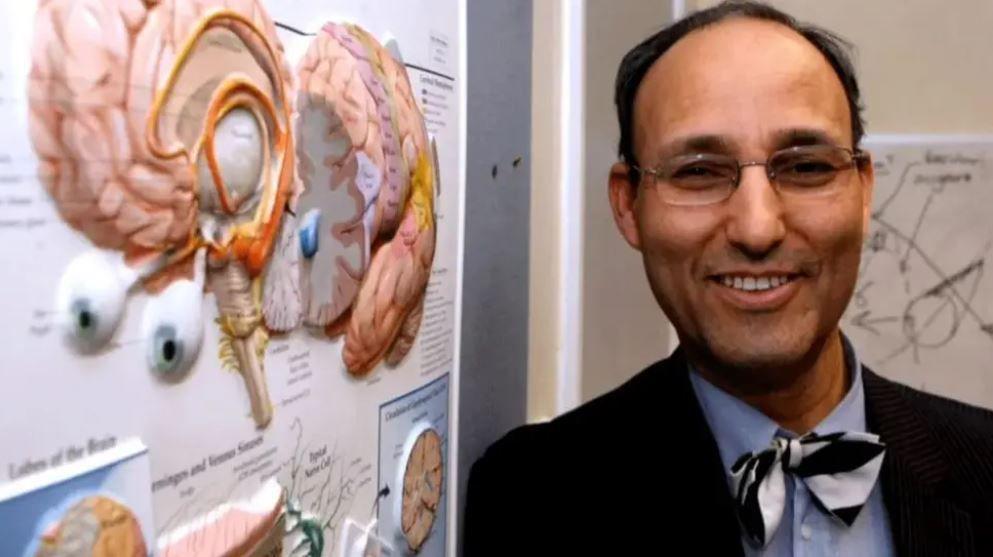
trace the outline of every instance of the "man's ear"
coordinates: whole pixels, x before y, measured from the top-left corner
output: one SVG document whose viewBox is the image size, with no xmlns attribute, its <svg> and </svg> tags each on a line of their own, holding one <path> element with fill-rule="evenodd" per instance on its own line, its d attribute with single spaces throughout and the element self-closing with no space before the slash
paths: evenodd
<svg viewBox="0 0 993 557">
<path fill-rule="evenodd" d="M 630 181 L 630 168 L 626 163 L 618 162 L 612 166 L 609 177 L 609 198 L 615 223 L 621 234 L 632 247 L 640 251 L 641 247 L 640 236 L 637 220 L 636 204 L 638 200 L 638 185 Z"/>
<path fill-rule="evenodd" d="M 868 235 L 871 222 L 873 193 L 875 182 L 874 165 L 871 154 L 866 150 L 866 158 L 858 168 L 860 176 L 860 182 L 862 186 L 863 238 L 867 237 Z"/>
</svg>

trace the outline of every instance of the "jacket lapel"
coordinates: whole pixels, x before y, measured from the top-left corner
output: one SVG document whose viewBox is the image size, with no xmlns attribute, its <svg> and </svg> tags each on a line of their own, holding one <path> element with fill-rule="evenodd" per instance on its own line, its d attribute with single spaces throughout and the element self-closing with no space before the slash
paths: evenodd
<svg viewBox="0 0 993 557">
<path fill-rule="evenodd" d="M 727 479 L 715 440 L 690 383 L 688 367 L 681 349 L 677 349 L 670 357 L 662 362 L 656 374 L 657 386 L 647 391 L 665 394 L 665 402 L 671 405 L 672 422 L 682 431 L 683 454 L 696 456 L 684 460 L 685 466 L 681 473 L 687 485 L 692 487 L 695 501 L 684 506 L 682 511 L 687 524 L 700 525 L 700 536 L 693 536 L 694 551 L 702 555 L 743 556 L 742 538 Z"/>
<path fill-rule="evenodd" d="M 951 469 L 947 458 L 933 432 L 905 393 L 905 388 L 879 376 L 867 368 L 863 368 L 863 378 L 866 395 L 867 422 L 870 430 L 878 434 L 887 446 L 881 476 L 884 501 L 888 512 L 897 552 L 900 556 L 975 555 L 971 516 L 950 497 L 949 484 Z"/>
</svg>

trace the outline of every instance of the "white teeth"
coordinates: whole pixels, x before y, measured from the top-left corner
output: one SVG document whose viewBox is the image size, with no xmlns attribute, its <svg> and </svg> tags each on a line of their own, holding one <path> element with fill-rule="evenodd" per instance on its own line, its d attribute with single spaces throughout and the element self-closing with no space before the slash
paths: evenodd
<svg viewBox="0 0 993 557">
<path fill-rule="evenodd" d="M 763 276 L 759 277 L 749 276 L 738 276 L 722 275 L 719 281 L 726 287 L 747 291 L 761 291 L 787 284 L 791 280 L 786 276 L 771 277 Z"/>
</svg>

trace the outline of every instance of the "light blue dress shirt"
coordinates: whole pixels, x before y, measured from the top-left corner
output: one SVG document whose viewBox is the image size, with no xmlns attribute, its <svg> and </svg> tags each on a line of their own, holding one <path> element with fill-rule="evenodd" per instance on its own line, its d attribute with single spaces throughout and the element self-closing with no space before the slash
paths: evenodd
<svg viewBox="0 0 993 557">
<path fill-rule="evenodd" d="M 882 496 L 880 481 L 876 483 L 866 504 L 850 528 L 821 510 L 814 501 L 805 485 L 791 474 L 786 474 L 786 499 L 783 517 L 778 528 L 765 548 L 755 548 L 743 534 L 742 541 L 746 556 L 786 557 L 791 556 L 891 556 L 895 554 L 889 520 Z M 797 437 L 795 433 L 786 430 L 756 409 L 709 383 L 691 368 L 690 376 L 692 385 L 717 444 L 730 486 L 730 469 L 734 462 L 745 453 L 767 449 L 774 436 Z M 851 388 L 840 403 L 813 431 L 822 434 L 843 431 L 867 432 L 865 401 L 861 366 L 848 340 L 843 338 L 847 369 L 853 373 Z"/>
</svg>

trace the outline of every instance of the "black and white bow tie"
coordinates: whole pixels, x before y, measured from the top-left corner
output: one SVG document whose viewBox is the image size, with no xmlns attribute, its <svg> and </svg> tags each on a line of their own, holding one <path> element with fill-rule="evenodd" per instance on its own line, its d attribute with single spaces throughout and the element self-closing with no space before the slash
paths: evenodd
<svg viewBox="0 0 993 557">
<path fill-rule="evenodd" d="M 885 446 L 874 433 L 839 432 L 826 435 L 811 433 L 799 438 L 775 437 L 768 449 L 755 453 L 748 453 L 739 458 L 732 467 L 732 491 L 737 504 L 739 517 L 748 537 L 759 547 L 764 547 L 771 539 L 781 520 L 785 502 L 785 474 L 790 473 L 804 483 L 824 510 L 847 526 L 851 526 L 870 494 L 880 472 Z"/>
</svg>

